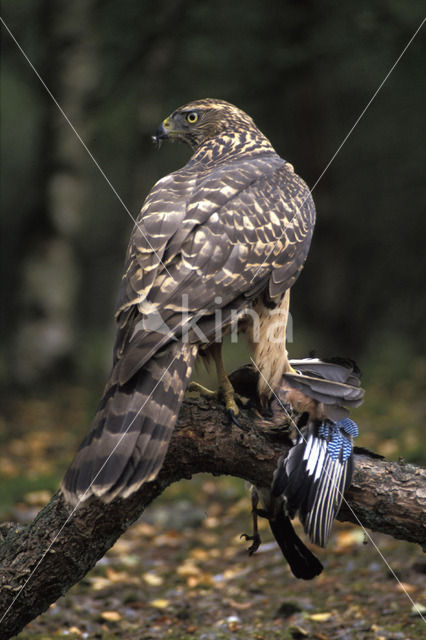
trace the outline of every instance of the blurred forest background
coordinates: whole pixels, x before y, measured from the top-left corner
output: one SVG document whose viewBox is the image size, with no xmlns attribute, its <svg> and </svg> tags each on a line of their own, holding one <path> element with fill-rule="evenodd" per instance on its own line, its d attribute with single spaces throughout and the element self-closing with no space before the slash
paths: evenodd
<svg viewBox="0 0 426 640">
<path fill-rule="evenodd" d="M 425 32 L 421 31 L 328 169 L 324 170 L 423 18 L 424 3 L 387 0 L 336 2 L 249 0 L 234 2 L 103 0 L 2 0 L 2 16 L 102 169 L 103 177 L 3 25 L 1 79 L 1 222 L 2 308 L 0 378 L 2 386 L 2 475 L 13 480 L 0 497 L 0 502 L 20 495 L 22 476 L 30 473 L 35 487 L 54 487 L 88 427 L 109 370 L 114 333 L 113 312 L 132 221 L 154 181 L 187 162 L 190 150 L 178 145 L 165 145 L 157 152 L 150 138 L 163 118 L 178 106 L 194 98 L 217 97 L 231 101 L 248 112 L 284 158 L 290 161 L 313 189 L 319 219 L 307 265 L 294 290 L 292 356 L 303 357 L 313 349 L 320 355 L 345 355 L 355 358 L 363 370 L 368 399 L 358 414 L 364 444 L 394 458 L 403 455 L 415 462 L 426 462 L 423 438 L 425 401 L 421 391 L 425 374 L 424 281 L 426 224 L 424 167 L 425 113 Z M 229 366 L 249 360 L 246 351 L 229 351 Z"/>
</svg>

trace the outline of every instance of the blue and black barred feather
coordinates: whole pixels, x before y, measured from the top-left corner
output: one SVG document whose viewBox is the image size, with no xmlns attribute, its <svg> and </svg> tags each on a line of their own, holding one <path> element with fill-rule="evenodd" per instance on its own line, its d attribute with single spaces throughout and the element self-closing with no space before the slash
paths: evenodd
<svg viewBox="0 0 426 640">
<path fill-rule="evenodd" d="M 344 493 L 350 485 L 352 474 L 352 438 L 359 434 L 356 423 L 347 418 L 338 422 L 333 422 L 326 420 L 322 422 L 316 421 L 308 425 L 304 434 L 300 436 L 296 444 L 290 451 L 287 457 L 280 462 L 275 475 L 272 491 L 274 496 L 285 495 L 288 513 L 292 518 L 298 513 L 311 542 L 323 547 L 327 545 L 334 519 L 340 508 Z"/>
</svg>

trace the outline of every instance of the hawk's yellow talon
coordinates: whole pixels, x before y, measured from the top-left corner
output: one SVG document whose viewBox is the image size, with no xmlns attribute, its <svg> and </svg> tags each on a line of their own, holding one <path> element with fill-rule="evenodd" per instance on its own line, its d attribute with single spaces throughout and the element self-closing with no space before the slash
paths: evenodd
<svg viewBox="0 0 426 640">
<path fill-rule="evenodd" d="M 216 396 L 216 392 L 207 388 L 200 384 L 194 381 L 190 382 L 187 388 L 187 393 L 198 393 L 199 395 L 203 395 L 208 397 L 212 397 Z"/>
<path fill-rule="evenodd" d="M 236 394 L 232 385 L 224 370 L 219 372 L 219 383 L 220 385 L 218 393 L 224 398 L 225 405 L 227 412 L 231 413 L 236 416 L 239 414 L 239 408 L 236 401 Z"/>
<path fill-rule="evenodd" d="M 239 413 L 239 408 L 235 400 L 234 394 L 232 391 L 232 396 L 225 397 L 225 404 L 227 412 L 236 417 Z"/>
</svg>

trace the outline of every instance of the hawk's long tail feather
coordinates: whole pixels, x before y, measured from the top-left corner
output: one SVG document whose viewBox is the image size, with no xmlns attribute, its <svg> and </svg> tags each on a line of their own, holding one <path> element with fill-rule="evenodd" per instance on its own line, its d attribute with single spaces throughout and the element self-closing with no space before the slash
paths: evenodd
<svg viewBox="0 0 426 640">
<path fill-rule="evenodd" d="M 274 518 L 269 520 L 270 528 L 282 552 L 290 567 L 293 574 L 296 578 L 308 580 L 312 579 L 322 572 L 323 566 L 316 556 L 311 552 L 297 535 L 288 516 L 285 515 L 282 509 L 279 509 Z"/>
<path fill-rule="evenodd" d="M 310 422 L 304 435 L 299 438 L 297 443 L 280 462 L 275 473 L 271 492 L 275 496 L 285 495 L 288 514 L 293 518 L 297 511 L 311 542 L 323 547 L 327 544 L 333 522 L 340 508 L 344 493 L 350 485 L 352 474 L 352 438 L 358 434 L 357 425 L 348 418 L 335 422 L 328 420 Z"/>
<path fill-rule="evenodd" d="M 198 347 L 187 343 L 177 342 L 169 345 L 150 359 L 132 378 L 122 385 L 117 384 L 107 387 L 89 432 L 64 477 L 61 487 L 68 501 L 75 504 L 79 500 L 85 500 L 93 494 L 108 502 L 118 496 L 125 498 L 134 492 L 145 482 L 155 478 L 162 464 L 192 370 Z"/>
</svg>

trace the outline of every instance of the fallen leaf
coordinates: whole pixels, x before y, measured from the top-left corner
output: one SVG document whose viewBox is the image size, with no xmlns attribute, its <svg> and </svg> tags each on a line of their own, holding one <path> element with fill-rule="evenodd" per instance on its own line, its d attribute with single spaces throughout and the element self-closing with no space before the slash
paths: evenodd
<svg viewBox="0 0 426 640">
<path fill-rule="evenodd" d="M 238 622 L 234 621 L 232 621 L 228 623 L 228 630 L 232 632 L 239 631 L 237 630 L 241 629 L 241 626 Z"/>
<path fill-rule="evenodd" d="M 333 614 L 330 612 L 325 612 L 321 613 L 312 614 L 308 615 L 308 619 L 318 622 L 322 622 L 327 621 L 331 618 Z"/>
<path fill-rule="evenodd" d="M 201 572 L 199 568 L 191 561 L 185 561 L 183 564 L 178 567 L 177 568 L 176 572 L 180 575 L 185 576 L 198 576 Z"/>
<path fill-rule="evenodd" d="M 111 581 L 101 576 L 96 576 L 94 577 L 88 577 L 87 580 L 91 583 L 93 590 L 98 591 L 111 586 Z"/>
<path fill-rule="evenodd" d="M 201 560 L 205 560 L 208 558 L 209 554 L 205 549 L 199 548 L 195 548 L 191 550 L 191 554 L 190 555 L 195 559 L 200 561 Z"/>
<path fill-rule="evenodd" d="M 145 522 L 141 522 L 134 526 L 134 532 L 137 533 L 138 537 L 153 537 L 155 536 L 157 532 L 155 527 Z"/>
<path fill-rule="evenodd" d="M 105 611 L 101 613 L 101 618 L 109 622 L 116 622 L 121 620 L 122 616 L 116 611 Z"/>
<path fill-rule="evenodd" d="M 416 616 L 417 615 L 422 615 L 426 614 L 426 606 L 420 603 L 415 602 L 412 607 L 410 615 Z"/>
<path fill-rule="evenodd" d="M 154 607 L 159 609 L 163 609 L 167 608 L 170 604 L 170 602 L 166 599 L 155 599 L 151 601 L 150 602 L 149 604 Z"/>
<path fill-rule="evenodd" d="M 170 625 L 173 623 L 173 619 L 170 617 L 166 615 L 162 615 L 164 616 L 161 616 L 156 619 L 156 623 L 154 628 L 160 628 L 162 624 L 163 625 Z"/>
<path fill-rule="evenodd" d="M 411 592 L 417 591 L 417 586 L 407 583 L 403 582 L 399 582 L 396 586 L 397 590 L 401 591 L 402 592 L 413 593 Z"/>
<path fill-rule="evenodd" d="M 232 599 L 228 599 L 228 603 L 231 607 L 236 609 L 239 610 L 247 610 L 253 607 L 253 602 L 249 601 L 245 602 L 238 602 Z"/>
<path fill-rule="evenodd" d="M 339 531 L 337 534 L 337 543 L 336 547 L 335 547 L 337 551 L 343 551 L 353 546 L 358 545 L 362 545 L 364 541 L 364 533 L 362 529 L 358 528 L 349 530 Z"/>
<path fill-rule="evenodd" d="M 126 581 L 127 582 L 135 582 L 135 580 L 131 578 L 127 572 L 121 571 L 116 571 L 112 568 L 108 567 L 105 572 L 106 578 L 112 582 L 113 583 L 118 583 Z"/>
<path fill-rule="evenodd" d="M 180 546 L 182 539 L 182 535 L 178 532 L 174 531 L 170 531 L 166 533 L 156 536 L 153 540 L 153 544 L 158 547 L 169 547 L 174 548 Z"/>
<path fill-rule="evenodd" d="M 147 572 L 143 574 L 143 578 L 146 583 L 152 586 L 159 586 L 163 584 L 163 578 L 160 576 L 151 572 Z"/>
<path fill-rule="evenodd" d="M 203 523 L 206 528 L 215 528 L 219 526 L 220 522 L 221 521 L 217 518 L 213 516 L 211 516 L 206 518 L 205 517 L 204 523 Z"/>
<path fill-rule="evenodd" d="M 248 568 L 247 567 L 243 568 L 239 565 L 235 565 L 235 567 L 226 569 L 223 573 L 223 576 L 224 580 L 231 580 L 237 577 L 244 575 L 248 572 Z"/>
<path fill-rule="evenodd" d="M 211 574 L 206 572 L 202 573 L 201 572 L 197 575 L 191 575 L 187 577 L 187 585 L 191 588 L 201 585 L 206 586 L 210 586 L 215 583 Z"/>
</svg>

